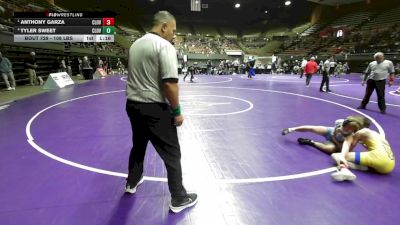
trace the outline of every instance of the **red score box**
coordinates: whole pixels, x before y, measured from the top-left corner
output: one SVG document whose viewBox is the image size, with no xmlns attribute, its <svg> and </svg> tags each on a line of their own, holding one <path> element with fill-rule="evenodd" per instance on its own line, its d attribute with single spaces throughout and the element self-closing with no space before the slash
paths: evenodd
<svg viewBox="0 0 400 225">
<path fill-rule="evenodd" d="M 103 26 L 114 26 L 115 21 L 114 18 L 103 18 Z"/>
</svg>

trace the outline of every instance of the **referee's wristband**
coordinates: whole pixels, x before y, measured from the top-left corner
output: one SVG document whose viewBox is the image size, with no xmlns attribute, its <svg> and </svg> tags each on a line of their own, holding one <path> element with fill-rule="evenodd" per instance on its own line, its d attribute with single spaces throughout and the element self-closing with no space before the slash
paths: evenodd
<svg viewBox="0 0 400 225">
<path fill-rule="evenodd" d="M 172 109 L 172 113 L 174 117 L 180 116 L 181 114 L 181 108 L 179 104 L 175 109 Z"/>
</svg>

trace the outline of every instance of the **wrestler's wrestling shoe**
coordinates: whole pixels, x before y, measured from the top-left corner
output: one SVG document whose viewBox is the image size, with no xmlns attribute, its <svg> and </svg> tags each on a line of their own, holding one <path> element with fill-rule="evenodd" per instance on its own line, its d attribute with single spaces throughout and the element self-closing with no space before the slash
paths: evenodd
<svg viewBox="0 0 400 225">
<path fill-rule="evenodd" d="M 304 145 L 314 146 L 314 144 L 312 140 L 310 139 L 302 138 L 298 138 L 298 140 L 297 140 L 299 144 Z"/>
<path fill-rule="evenodd" d="M 282 135 L 286 135 L 290 133 L 289 128 L 284 128 L 286 129 L 283 129 L 281 133 Z"/>
<path fill-rule="evenodd" d="M 352 173 L 349 169 L 345 168 L 341 168 L 340 170 L 331 174 L 332 179 L 339 182 L 346 181 L 352 181 L 356 179 L 356 175 Z"/>
</svg>

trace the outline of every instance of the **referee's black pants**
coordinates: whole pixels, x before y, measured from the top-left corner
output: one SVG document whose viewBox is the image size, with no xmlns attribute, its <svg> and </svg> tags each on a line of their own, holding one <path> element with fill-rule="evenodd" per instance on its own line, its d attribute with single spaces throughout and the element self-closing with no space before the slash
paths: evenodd
<svg viewBox="0 0 400 225">
<path fill-rule="evenodd" d="M 148 142 L 150 141 L 164 162 L 166 167 L 167 172 L 169 189 L 173 199 L 185 197 L 187 193 L 182 183 L 181 154 L 177 133 L 177 129 L 174 123 L 174 119 L 172 115 L 168 104 L 160 103 L 141 103 L 127 100 L 126 106 L 126 110 L 130 120 L 133 136 L 132 140 L 133 144 L 129 159 L 129 172 L 127 181 L 129 184 L 136 185 L 140 179 L 143 173 L 143 163 Z"/>
<path fill-rule="evenodd" d="M 378 105 L 381 111 L 386 111 L 385 96 L 386 79 L 377 81 L 370 79 L 367 82 L 366 90 L 365 95 L 362 101 L 361 105 L 364 109 L 369 102 L 371 96 L 374 90 L 376 90 L 377 95 L 378 99 Z"/>
<path fill-rule="evenodd" d="M 323 71 L 323 76 L 320 87 L 320 91 L 323 91 L 323 87 L 326 83 L 326 91 L 328 92 L 330 90 L 329 85 L 330 80 L 329 77 L 328 71 Z"/>
</svg>

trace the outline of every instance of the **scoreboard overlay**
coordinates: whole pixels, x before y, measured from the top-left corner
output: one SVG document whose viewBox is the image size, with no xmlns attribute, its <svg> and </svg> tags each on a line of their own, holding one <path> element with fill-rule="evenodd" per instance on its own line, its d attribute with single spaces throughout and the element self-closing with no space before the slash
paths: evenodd
<svg viewBox="0 0 400 225">
<path fill-rule="evenodd" d="M 82 12 L 14 12 L 14 21 L 15 25 L 14 30 L 14 42 L 114 42 L 115 26 L 115 16 L 110 13 Z"/>
</svg>

